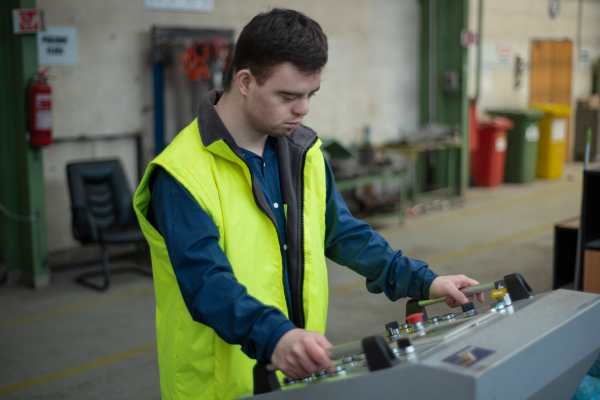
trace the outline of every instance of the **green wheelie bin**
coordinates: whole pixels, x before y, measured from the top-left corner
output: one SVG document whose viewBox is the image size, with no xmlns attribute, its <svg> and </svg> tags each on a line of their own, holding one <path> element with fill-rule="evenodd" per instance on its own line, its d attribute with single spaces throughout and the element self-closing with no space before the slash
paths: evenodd
<svg viewBox="0 0 600 400">
<path fill-rule="evenodd" d="M 505 117 L 513 121 L 514 127 L 507 131 L 507 144 L 504 174 L 504 182 L 511 183 L 526 183 L 534 180 L 536 173 L 537 151 L 539 137 L 540 133 L 538 124 L 538 120 L 544 116 L 544 112 L 536 109 L 522 108 L 507 109 L 492 109 L 486 110 L 487 114 Z"/>
</svg>

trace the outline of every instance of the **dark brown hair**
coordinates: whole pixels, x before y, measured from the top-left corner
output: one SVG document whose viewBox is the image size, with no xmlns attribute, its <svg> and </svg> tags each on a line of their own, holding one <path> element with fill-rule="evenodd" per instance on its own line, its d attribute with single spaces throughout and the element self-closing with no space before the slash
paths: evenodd
<svg viewBox="0 0 600 400">
<path fill-rule="evenodd" d="M 229 90 L 234 74 L 243 69 L 248 68 L 260 86 L 271 74 L 274 67 L 284 62 L 290 62 L 301 70 L 308 73 L 321 71 L 328 61 L 328 49 L 327 38 L 318 23 L 301 13 L 293 10 L 276 8 L 268 12 L 259 14 L 252 19 L 243 29 L 236 44 L 232 61 L 227 74 L 225 90 Z"/>
</svg>

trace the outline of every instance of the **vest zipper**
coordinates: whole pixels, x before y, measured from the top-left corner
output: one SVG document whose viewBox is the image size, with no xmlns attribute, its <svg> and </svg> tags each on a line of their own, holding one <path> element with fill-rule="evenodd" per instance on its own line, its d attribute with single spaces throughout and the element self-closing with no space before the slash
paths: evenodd
<svg viewBox="0 0 600 400">
<path fill-rule="evenodd" d="M 303 224 L 300 231 L 300 246 L 302 251 L 300 253 L 300 264 L 301 266 L 300 271 L 299 290 L 292 294 L 292 296 L 296 295 L 293 299 L 292 303 L 294 316 L 294 322 L 298 327 L 305 328 L 306 322 L 303 304 L 305 269 L 305 253 L 304 249 L 305 237 L 305 228 Z M 304 149 L 301 160 L 301 167 L 300 172 L 301 184 L 299 210 L 299 217 L 303 221 L 304 209 L 305 185 L 305 171 L 307 152 L 313 147 L 317 140 L 316 137 L 311 144 Z"/>
</svg>

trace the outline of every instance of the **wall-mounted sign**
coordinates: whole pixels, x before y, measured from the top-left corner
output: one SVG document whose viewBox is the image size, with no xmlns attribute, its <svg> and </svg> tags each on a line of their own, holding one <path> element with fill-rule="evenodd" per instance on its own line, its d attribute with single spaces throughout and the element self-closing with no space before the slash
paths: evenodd
<svg viewBox="0 0 600 400">
<path fill-rule="evenodd" d="M 512 64 L 512 49 L 510 45 L 504 44 L 498 44 L 496 48 L 498 64 L 504 66 L 511 66 Z"/>
<path fill-rule="evenodd" d="M 44 65 L 73 65 L 77 64 L 77 29 L 74 27 L 48 27 L 46 31 L 38 33 L 37 39 L 38 51 L 38 63 Z"/>
<path fill-rule="evenodd" d="M 592 53 L 590 48 L 586 47 L 581 47 L 579 51 L 578 59 L 579 67 L 586 68 L 591 67 L 593 63 L 591 53 Z"/>
<path fill-rule="evenodd" d="M 31 33 L 37 33 L 45 30 L 45 12 L 40 9 L 12 9 L 13 17 L 13 31 L 18 34 Z"/>
<path fill-rule="evenodd" d="M 144 9 L 149 10 L 169 11 L 186 12 L 213 13 L 214 9 L 214 0 L 143 0 L 144 5 Z"/>
<path fill-rule="evenodd" d="M 512 61 L 513 55 L 512 47 L 507 44 L 501 44 L 483 43 L 481 48 L 482 56 L 482 65 L 485 67 L 499 67 L 508 68 L 512 66 L 513 60 Z"/>
</svg>

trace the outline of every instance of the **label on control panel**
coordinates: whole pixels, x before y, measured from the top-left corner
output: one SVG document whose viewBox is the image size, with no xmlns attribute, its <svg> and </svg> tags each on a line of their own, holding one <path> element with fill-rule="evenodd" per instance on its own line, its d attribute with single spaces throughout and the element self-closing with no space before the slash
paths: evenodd
<svg viewBox="0 0 600 400">
<path fill-rule="evenodd" d="M 494 350 L 490 350 L 472 346 L 468 346 L 454 354 L 442 360 L 447 363 L 459 366 L 465 367 L 469 367 L 473 365 L 479 361 L 487 357 L 495 352 Z"/>
<path fill-rule="evenodd" d="M 499 288 L 501 289 L 492 290 L 491 295 L 492 298 L 497 298 L 502 297 L 506 295 L 506 288 Z"/>
</svg>

